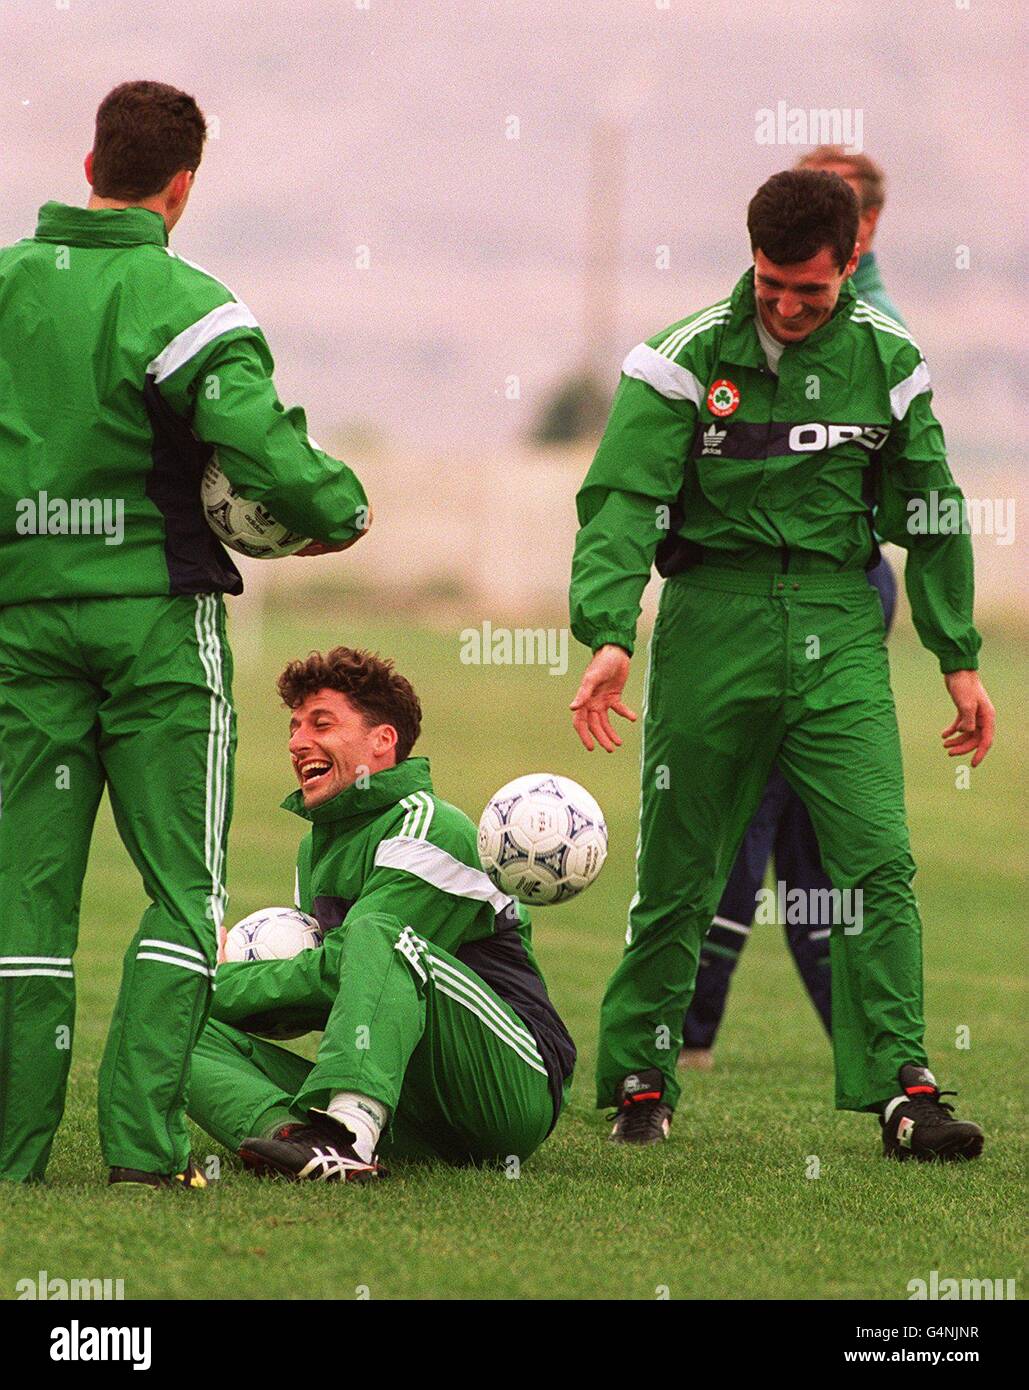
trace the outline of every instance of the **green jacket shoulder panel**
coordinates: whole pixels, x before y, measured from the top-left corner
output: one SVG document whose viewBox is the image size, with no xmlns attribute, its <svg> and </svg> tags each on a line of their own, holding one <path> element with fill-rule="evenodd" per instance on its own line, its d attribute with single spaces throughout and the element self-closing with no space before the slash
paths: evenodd
<svg viewBox="0 0 1029 1390">
<path fill-rule="evenodd" d="M 882 365 L 885 377 L 891 390 L 912 375 L 924 360 L 924 356 L 918 344 L 903 324 L 887 315 L 866 300 L 858 299 L 851 316 L 851 331 L 857 333 L 861 342 L 870 350 Z"/>
<path fill-rule="evenodd" d="M 149 265 L 139 268 L 146 278 L 155 330 L 159 326 L 160 347 L 146 368 L 174 405 L 177 392 L 233 339 L 244 335 L 256 348 L 264 369 L 270 373 L 274 365 L 256 318 L 231 289 L 211 273 L 166 249 L 147 248 Z"/>
<path fill-rule="evenodd" d="M 730 318 L 732 311 L 732 302 L 730 298 L 726 298 L 690 314 L 646 340 L 646 345 L 673 361 L 686 362 L 699 351 L 703 352 L 703 346 L 717 340 L 719 327 Z"/>
<path fill-rule="evenodd" d="M 706 391 L 706 381 L 718 356 L 722 333 L 732 314 L 732 300 L 726 299 L 681 320 L 632 349 L 622 364 L 623 386 L 627 380 L 643 382 L 666 399 L 699 407 Z"/>
<path fill-rule="evenodd" d="M 372 857 L 377 846 L 387 840 L 404 840 L 423 841 L 444 852 L 460 863 L 475 869 L 480 868 L 477 847 L 477 829 L 464 811 L 423 789 L 405 797 L 369 827 Z"/>
</svg>

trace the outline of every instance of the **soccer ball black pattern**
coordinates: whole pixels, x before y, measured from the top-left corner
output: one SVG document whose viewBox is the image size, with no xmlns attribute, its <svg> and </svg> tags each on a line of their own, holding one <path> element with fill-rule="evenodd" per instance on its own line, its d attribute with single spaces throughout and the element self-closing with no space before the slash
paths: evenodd
<svg viewBox="0 0 1029 1390">
<path fill-rule="evenodd" d="M 554 774 L 541 773 L 519 777 L 502 787 L 487 804 L 479 823 L 478 846 L 483 869 L 502 892 L 529 904 L 550 905 L 577 895 L 596 878 L 607 854 L 607 830 L 600 807 L 586 790 L 570 779 Z"/>
</svg>

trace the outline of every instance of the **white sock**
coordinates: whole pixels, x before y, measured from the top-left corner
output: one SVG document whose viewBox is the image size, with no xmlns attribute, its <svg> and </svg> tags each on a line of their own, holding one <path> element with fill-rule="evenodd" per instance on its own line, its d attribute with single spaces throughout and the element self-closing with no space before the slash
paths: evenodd
<svg viewBox="0 0 1029 1390">
<path fill-rule="evenodd" d="M 326 1113 L 353 1133 L 355 1137 L 354 1148 L 360 1158 L 366 1162 L 371 1162 L 382 1130 L 387 1121 L 387 1110 L 382 1104 L 366 1096 L 357 1093 L 339 1092 L 331 1098 Z"/>
</svg>

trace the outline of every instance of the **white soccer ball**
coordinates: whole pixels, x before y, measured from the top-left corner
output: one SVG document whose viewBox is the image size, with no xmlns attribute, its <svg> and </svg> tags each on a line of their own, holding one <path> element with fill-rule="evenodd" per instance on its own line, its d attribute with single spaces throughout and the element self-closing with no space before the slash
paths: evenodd
<svg viewBox="0 0 1029 1390">
<path fill-rule="evenodd" d="M 225 959 L 232 962 L 289 959 L 306 950 L 322 945 L 323 934 L 317 921 L 312 917 L 294 908 L 270 907 L 251 914 L 234 925 L 227 934 L 225 946 Z"/>
<path fill-rule="evenodd" d="M 478 834 L 479 857 L 486 873 L 502 891 L 528 904 L 549 905 L 568 900 L 590 885 L 598 875 L 607 855 L 607 828 L 599 804 L 583 787 L 567 777 L 546 773 L 521 776 L 506 784 L 491 798 L 480 819 Z"/>
<path fill-rule="evenodd" d="M 224 545 L 241 554 L 258 559 L 281 558 L 295 553 L 311 543 L 310 538 L 304 538 L 275 520 L 262 505 L 242 497 L 234 488 L 221 468 L 216 452 L 206 467 L 201 484 L 201 499 L 207 521 L 213 532 Z"/>
</svg>

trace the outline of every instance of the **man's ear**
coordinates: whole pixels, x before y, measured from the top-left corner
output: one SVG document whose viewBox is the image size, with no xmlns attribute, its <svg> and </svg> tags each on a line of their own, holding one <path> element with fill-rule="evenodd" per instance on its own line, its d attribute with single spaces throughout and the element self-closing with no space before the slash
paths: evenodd
<svg viewBox="0 0 1029 1390">
<path fill-rule="evenodd" d="M 179 171 L 170 179 L 163 192 L 169 211 L 173 211 L 184 202 L 192 183 L 193 177 L 193 171 L 183 169 Z"/>
<path fill-rule="evenodd" d="M 861 223 L 862 239 L 867 247 L 874 235 L 881 210 L 880 206 L 867 209 L 861 213 Z"/>
<path fill-rule="evenodd" d="M 84 162 L 84 170 L 86 179 L 91 188 L 94 186 L 93 171 L 93 152 L 89 151 L 85 157 Z"/>
<path fill-rule="evenodd" d="M 391 750 L 395 750 L 398 742 L 398 736 L 395 727 L 389 724 L 382 724 L 377 727 L 375 734 L 376 751 L 382 756 L 388 754 Z"/>
<path fill-rule="evenodd" d="M 857 267 L 860 256 L 859 248 L 856 243 L 851 257 L 844 268 L 843 273 L 843 279 L 849 278 L 853 274 Z"/>
</svg>

